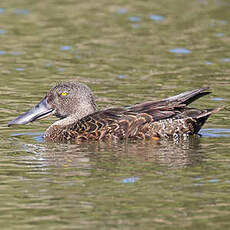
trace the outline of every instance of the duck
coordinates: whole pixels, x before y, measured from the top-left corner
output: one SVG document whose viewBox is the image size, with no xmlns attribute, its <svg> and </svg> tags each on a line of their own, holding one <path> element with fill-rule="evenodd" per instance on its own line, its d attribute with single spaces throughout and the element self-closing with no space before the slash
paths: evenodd
<svg viewBox="0 0 230 230">
<path fill-rule="evenodd" d="M 26 112 L 20 115 L 8 123 L 8 126 L 26 124 L 52 115 L 58 118 L 44 133 L 44 140 L 48 142 L 69 143 L 76 143 L 84 141 L 99 141 L 136 139 L 147 140 L 158 140 L 162 138 L 173 138 L 188 137 L 192 135 L 197 135 L 201 128 L 212 113 L 218 112 L 221 108 L 209 109 L 199 109 L 187 107 L 190 103 L 206 95 L 211 93 L 208 87 L 199 88 L 181 93 L 180 94 L 156 101 L 146 101 L 129 106 L 109 108 L 98 111 L 93 93 L 87 85 L 76 81 L 69 81 L 60 83 L 51 88 L 42 99 L 40 102 Z"/>
</svg>

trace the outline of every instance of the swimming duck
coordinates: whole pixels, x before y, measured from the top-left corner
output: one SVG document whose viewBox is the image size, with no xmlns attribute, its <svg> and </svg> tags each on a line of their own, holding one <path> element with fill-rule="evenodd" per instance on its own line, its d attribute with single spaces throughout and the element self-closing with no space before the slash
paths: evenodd
<svg viewBox="0 0 230 230">
<path fill-rule="evenodd" d="M 50 126 L 45 132 L 44 137 L 45 141 L 68 143 L 72 143 L 87 140 L 122 140 L 130 138 L 133 139 L 158 139 L 164 137 L 174 137 L 187 136 L 197 134 L 207 119 L 213 112 L 217 112 L 221 108 L 199 110 L 201 109 L 188 108 L 187 105 L 201 97 L 210 93 L 207 88 L 201 88 L 186 92 L 158 101 L 149 101 L 137 104 L 127 107 L 110 108 L 98 111 L 93 94 L 87 85 L 77 82 L 64 82 L 53 87 L 39 103 L 25 113 L 8 123 L 8 126 L 19 124 L 24 124 L 53 115 L 60 118 Z"/>
</svg>

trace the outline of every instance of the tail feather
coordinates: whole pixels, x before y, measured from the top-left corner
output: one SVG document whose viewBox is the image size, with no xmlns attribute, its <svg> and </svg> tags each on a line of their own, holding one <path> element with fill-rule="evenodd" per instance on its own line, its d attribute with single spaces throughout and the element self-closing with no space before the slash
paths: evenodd
<svg viewBox="0 0 230 230">
<path fill-rule="evenodd" d="M 216 113 L 220 111 L 222 108 L 221 107 L 217 107 L 219 108 L 205 110 L 205 111 L 195 118 L 196 119 L 202 119 L 202 118 L 210 116 L 212 113 Z"/>
<path fill-rule="evenodd" d="M 210 109 L 204 110 L 201 114 L 196 117 L 195 118 L 196 122 L 197 120 L 195 127 L 194 126 L 195 130 L 195 133 L 198 133 L 201 128 L 204 124 L 210 115 L 213 113 L 219 112 L 222 108 L 218 107 L 220 108 Z"/>
<path fill-rule="evenodd" d="M 169 100 L 167 101 L 180 104 L 184 104 L 187 105 L 198 99 L 200 99 L 199 98 L 211 93 L 212 92 L 207 91 L 209 88 L 207 87 L 203 87 L 205 88 L 201 88 L 190 91 L 187 91 L 178 95 L 170 97 L 165 100 Z M 205 90 L 206 92 L 204 92 Z"/>
<path fill-rule="evenodd" d="M 201 88 L 190 91 L 187 91 L 178 95 L 174 96 L 158 101 L 149 101 L 141 103 L 139 103 L 133 106 L 125 108 L 128 110 L 134 112 L 145 112 L 154 109 L 166 108 L 170 109 L 171 108 L 175 108 L 184 107 L 196 100 L 212 92 L 206 91 L 209 88 L 208 87 L 202 88 Z"/>
</svg>

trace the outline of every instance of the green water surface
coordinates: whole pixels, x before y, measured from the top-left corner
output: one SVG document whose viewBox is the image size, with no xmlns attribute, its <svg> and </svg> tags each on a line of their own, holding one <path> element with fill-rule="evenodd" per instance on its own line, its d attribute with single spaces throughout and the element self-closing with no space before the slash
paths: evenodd
<svg viewBox="0 0 230 230">
<path fill-rule="evenodd" d="M 0 171 L 0 229 L 44 229 L 48 230 L 87 229 L 195 229 L 230 229 L 230 129 L 229 125 L 230 75 L 230 2 L 226 0 L 195 0 L 191 1 L 179 0 L 174 1 L 168 0 L 119 0 L 113 1 L 97 0 L 49 0 L 43 1 L 21 0 L 2 0 L 0 4 Z M 77 145 L 44 144 L 42 137 L 43 132 L 55 119 L 49 119 L 22 126 L 7 127 L 8 122 L 40 100 L 51 86 L 64 80 L 76 80 L 87 84 L 94 92 L 99 108 L 132 104 L 145 100 L 156 100 L 199 87 L 209 86 L 213 93 L 194 103 L 195 107 L 205 108 L 226 107 L 211 117 L 201 131 L 202 137 L 178 143 L 162 140 L 158 142 L 110 143 L 85 143 Z"/>
</svg>

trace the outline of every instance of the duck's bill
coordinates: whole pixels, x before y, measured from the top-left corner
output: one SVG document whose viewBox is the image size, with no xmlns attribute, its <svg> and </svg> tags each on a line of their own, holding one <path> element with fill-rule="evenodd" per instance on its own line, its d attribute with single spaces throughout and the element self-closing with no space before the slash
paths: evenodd
<svg viewBox="0 0 230 230">
<path fill-rule="evenodd" d="M 8 126 L 15 125 L 19 125 L 26 124 L 30 122 L 32 122 L 39 119 L 42 119 L 53 114 L 54 110 L 49 106 L 47 102 L 47 98 L 45 97 L 35 106 L 26 112 L 27 113 L 22 114 L 10 122 L 9 121 Z"/>
</svg>

